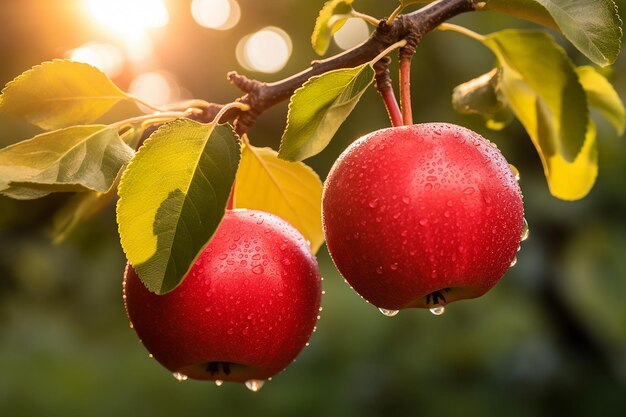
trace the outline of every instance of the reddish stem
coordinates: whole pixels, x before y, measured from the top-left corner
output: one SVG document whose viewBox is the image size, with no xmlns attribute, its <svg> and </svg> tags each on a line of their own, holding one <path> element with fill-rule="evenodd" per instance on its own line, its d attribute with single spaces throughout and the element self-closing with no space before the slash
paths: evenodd
<svg viewBox="0 0 626 417">
<path fill-rule="evenodd" d="M 386 109 L 391 122 L 392 126 L 396 127 L 398 126 L 402 126 L 403 122 L 403 118 L 401 113 L 400 108 L 395 96 L 393 88 L 390 86 L 379 92 L 380 93 L 385 104 Z"/>
<path fill-rule="evenodd" d="M 383 101 L 392 125 L 394 127 L 402 125 L 402 117 L 399 105 L 393 89 L 388 66 L 391 60 L 387 55 L 374 64 L 374 69 L 376 73 L 375 79 L 376 81 L 376 87 Z"/>
<path fill-rule="evenodd" d="M 410 82 L 411 60 L 411 56 L 404 56 L 400 58 L 399 65 L 400 91 L 402 114 L 404 125 L 412 125 L 413 123 L 411 100 Z"/>
</svg>

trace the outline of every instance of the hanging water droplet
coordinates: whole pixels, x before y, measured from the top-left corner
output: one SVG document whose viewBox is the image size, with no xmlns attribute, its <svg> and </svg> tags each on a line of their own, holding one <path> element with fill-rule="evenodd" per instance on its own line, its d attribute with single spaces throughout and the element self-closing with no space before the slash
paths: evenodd
<svg viewBox="0 0 626 417">
<path fill-rule="evenodd" d="M 221 380 L 216 380 L 214 381 L 216 386 L 220 387 L 223 383 L 223 381 Z"/>
<path fill-rule="evenodd" d="M 154 358 L 153 354 L 149 353 L 148 356 L 150 359 Z"/>
<path fill-rule="evenodd" d="M 528 239 L 529 238 L 530 230 L 526 219 L 524 217 L 523 219 L 523 227 L 521 237 L 521 241 L 524 241 Z"/>
<path fill-rule="evenodd" d="M 130 328 L 133 329 L 134 329 L 134 326 L 132 322 L 130 322 L 129 325 Z"/>
<path fill-rule="evenodd" d="M 379 308 L 379 311 L 384 315 L 388 317 L 392 317 L 396 316 L 399 312 L 399 310 L 392 310 L 381 308 Z"/>
<path fill-rule="evenodd" d="M 445 313 L 445 307 L 440 305 L 436 306 L 435 306 L 429 309 L 432 314 L 437 316 L 441 315 Z"/>
<path fill-rule="evenodd" d="M 186 381 L 188 379 L 187 375 L 183 374 L 179 372 L 174 372 L 173 375 L 175 379 L 182 382 L 182 381 Z"/>
<path fill-rule="evenodd" d="M 517 263 L 517 257 L 514 257 L 510 265 L 510 267 L 514 267 Z"/>
<path fill-rule="evenodd" d="M 256 392 L 260 390 L 263 386 L 265 382 L 264 380 L 248 380 L 245 382 L 245 386 L 251 391 Z"/>
<path fill-rule="evenodd" d="M 509 166 L 512 172 L 513 173 L 516 180 L 517 181 L 521 180 L 520 179 L 520 174 L 519 170 L 514 166 L 515 165 L 509 164 Z"/>
</svg>

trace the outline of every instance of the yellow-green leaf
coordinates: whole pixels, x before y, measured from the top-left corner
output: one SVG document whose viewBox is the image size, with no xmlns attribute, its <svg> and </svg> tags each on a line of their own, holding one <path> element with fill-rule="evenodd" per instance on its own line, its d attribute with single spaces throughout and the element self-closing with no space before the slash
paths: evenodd
<svg viewBox="0 0 626 417">
<path fill-rule="evenodd" d="M 105 113 L 115 104 L 120 101 L 129 98 L 106 75 L 96 68 L 87 64 L 65 60 L 55 60 L 40 64 L 25 72 L 6 85 L 0 97 L 0 112 L 16 118 L 22 118 L 46 130 L 52 130 L 74 125 L 92 123 Z"/>
<path fill-rule="evenodd" d="M 230 125 L 204 124 L 184 119 L 179 119 L 163 125 L 146 140 L 124 173 L 120 185 L 117 218 L 122 246 L 129 261 L 149 290 L 161 294 L 173 290 L 182 280 L 201 251 L 208 243 L 222 219 L 240 159 L 240 141 Z"/>
<path fill-rule="evenodd" d="M 261 210 L 275 214 L 286 220 L 299 230 L 309 242 L 313 252 L 317 252 L 324 239 L 321 221 L 321 208 L 322 182 L 316 173 L 308 166 L 301 162 L 289 162 L 279 159 L 276 151 L 269 148 L 257 148 L 250 146 L 245 146 L 242 152 L 242 157 L 236 181 L 234 206 L 238 207 Z"/>
<path fill-rule="evenodd" d="M 320 55 L 324 55 L 328 49 L 332 35 L 340 29 L 350 16 L 352 0 L 328 0 L 320 11 L 315 23 L 314 29 L 311 38 L 312 45 L 316 53 Z"/>
<path fill-rule="evenodd" d="M 41 197 L 51 192 L 82 191 L 92 190 L 102 192 L 108 191 L 123 165 L 130 161 L 133 155 L 133 150 L 125 144 L 119 136 L 117 127 L 102 125 L 91 125 L 89 126 L 76 126 L 38 135 L 31 139 L 20 142 L 0 150 L 0 183 L 6 184 L 0 193 L 16 199 L 29 199 Z"/>
<path fill-rule="evenodd" d="M 613 87 L 606 78 L 592 67 L 588 66 L 577 67 L 577 72 L 580 82 L 586 93 L 589 106 L 597 109 L 609 120 L 616 130 L 619 136 L 623 134 L 626 126 L 626 112 L 623 102 Z"/>
<path fill-rule="evenodd" d="M 593 158 L 580 158 L 582 150 L 587 150 L 592 157 L 595 139 L 590 139 L 588 110 L 585 93 L 579 82 L 575 69 L 563 50 L 545 32 L 512 30 L 507 30 L 488 35 L 485 39 L 485 44 L 491 48 L 498 58 L 502 69 L 500 88 L 510 107 L 526 129 L 541 158 L 551 193 L 561 199 L 572 200 L 584 197 L 588 192 L 595 179 L 594 169 L 587 169 L 587 165 L 594 164 Z M 586 161 L 583 167 L 581 160 Z"/>
<path fill-rule="evenodd" d="M 582 149 L 573 162 L 568 162 L 559 154 L 555 154 L 548 157 L 547 164 L 550 168 L 551 174 L 549 180 L 550 191 L 555 196 L 564 200 L 576 200 L 585 197 L 593 187 L 598 173 L 598 157 L 595 125 L 590 120 L 585 141 Z"/>
<path fill-rule="evenodd" d="M 286 127 L 282 137 L 279 152 L 279 158 L 291 161 L 299 161 L 315 155 L 325 148 L 341 125 L 352 111 L 367 88 L 373 82 L 375 74 L 371 63 L 366 63 L 357 67 L 334 70 L 311 78 L 295 91 L 290 100 Z"/>
</svg>

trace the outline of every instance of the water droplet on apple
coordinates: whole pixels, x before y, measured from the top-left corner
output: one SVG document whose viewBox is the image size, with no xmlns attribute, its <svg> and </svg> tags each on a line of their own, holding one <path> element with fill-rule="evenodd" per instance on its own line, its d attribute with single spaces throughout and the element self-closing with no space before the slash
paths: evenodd
<svg viewBox="0 0 626 417">
<path fill-rule="evenodd" d="M 381 308 L 379 308 L 379 311 L 384 315 L 388 317 L 392 317 L 396 316 L 399 312 L 399 310 L 392 310 Z"/>
<path fill-rule="evenodd" d="M 214 381 L 216 386 L 220 387 L 223 383 L 223 381 L 221 380 L 216 380 Z"/>
<path fill-rule="evenodd" d="M 419 224 L 422 226 L 426 226 L 428 223 L 428 219 L 424 218 L 423 218 L 419 220 Z"/>
<path fill-rule="evenodd" d="M 431 191 L 433 187 L 431 183 L 427 183 L 426 185 L 425 183 L 424 189 L 427 191 Z"/>
<path fill-rule="evenodd" d="M 397 270 L 399 265 L 398 262 L 397 262 L 390 264 L 390 269 L 395 271 L 396 270 Z"/>
<path fill-rule="evenodd" d="M 154 358 L 153 354 L 149 353 L 148 356 L 151 360 L 152 359 Z"/>
<path fill-rule="evenodd" d="M 369 202 L 369 207 L 373 208 L 377 207 L 378 203 L 378 199 L 374 199 Z"/>
<path fill-rule="evenodd" d="M 517 257 L 514 257 L 514 258 L 511 263 L 510 266 L 510 267 L 514 267 L 517 263 Z"/>
<path fill-rule="evenodd" d="M 445 313 L 445 307 L 440 305 L 436 306 L 435 306 L 429 309 L 432 314 L 437 316 L 442 315 Z"/>
<path fill-rule="evenodd" d="M 377 268 L 376 266 L 376 273 L 378 274 L 382 274 L 383 272 L 383 268 L 382 266 L 378 266 Z"/>
<path fill-rule="evenodd" d="M 134 326 L 132 322 L 130 322 L 129 325 L 130 328 L 133 329 L 134 329 Z"/>
<path fill-rule="evenodd" d="M 528 239 L 529 238 L 530 230 L 526 219 L 524 217 L 523 222 L 523 226 L 521 238 L 521 241 L 524 241 Z"/>
<path fill-rule="evenodd" d="M 468 187 L 463 190 L 463 193 L 469 195 L 469 194 L 473 194 L 475 191 L 473 187 Z"/>
<path fill-rule="evenodd" d="M 520 174 L 519 170 L 514 166 L 515 165 L 509 164 L 509 166 L 512 172 L 513 173 L 516 180 L 517 181 L 521 180 L 520 179 Z"/>
<path fill-rule="evenodd" d="M 179 372 L 174 372 L 173 375 L 176 380 L 181 381 L 179 382 L 185 381 L 188 379 L 187 375 L 183 374 Z"/>
<path fill-rule="evenodd" d="M 263 265 L 259 264 L 252 268 L 252 272 L 256 274 L 262 274 L 264 272 L 264 268 Z"/>
<path fill-rule="evenodd" d="M 251 391 L 256 392 L 260 390 L 263 386 L 265 382 L 264 380 L 247 380 L 245 383 L 246 388 L 247 388 Z"/>
</svg>

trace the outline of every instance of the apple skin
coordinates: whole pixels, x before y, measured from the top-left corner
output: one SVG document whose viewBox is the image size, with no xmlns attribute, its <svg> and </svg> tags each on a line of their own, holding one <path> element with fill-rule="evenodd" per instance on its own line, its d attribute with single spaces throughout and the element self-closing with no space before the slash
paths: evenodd
<svg viewBox="0 0 626 417">
<path fill-rule="evenodd" d="M 457 300 L 481 296 L 495 285 L 510 266 L 519 247 L 523 226 L 523 203 L 520 188 L 507 162 L 496 147 L 478 134 L 460 126 L 443 123 L 429 123 L 383 129 L 360 138 L 346 149 L 333 166 L 324 185 L 323 200 L 323 225 L 328 249 L 335 264 L 348 283 L 364 298 L 379 308 L 394 310 L 413 307 L 430 308 Z"/>
<path fill-rule="evenodd" d="M 196 379 L 244 382 L 248 380 L 265 380 L 281 371 L 290 364 L 304 347 L 313 331 L 318 317 L 321 297 L 321 279 L 317 262 L 304 238 L 293 226 L 275 215 L 255 210 L 228 210 L 213 238 L 200 255 L 181 284 L 170 293 L 157 295 L 147 290 L 132 267 L 127 265 L 123 287 L 125 307 L 133 327 L 144 345 L 157 361 L 171 371 Z"/>
</svg>

